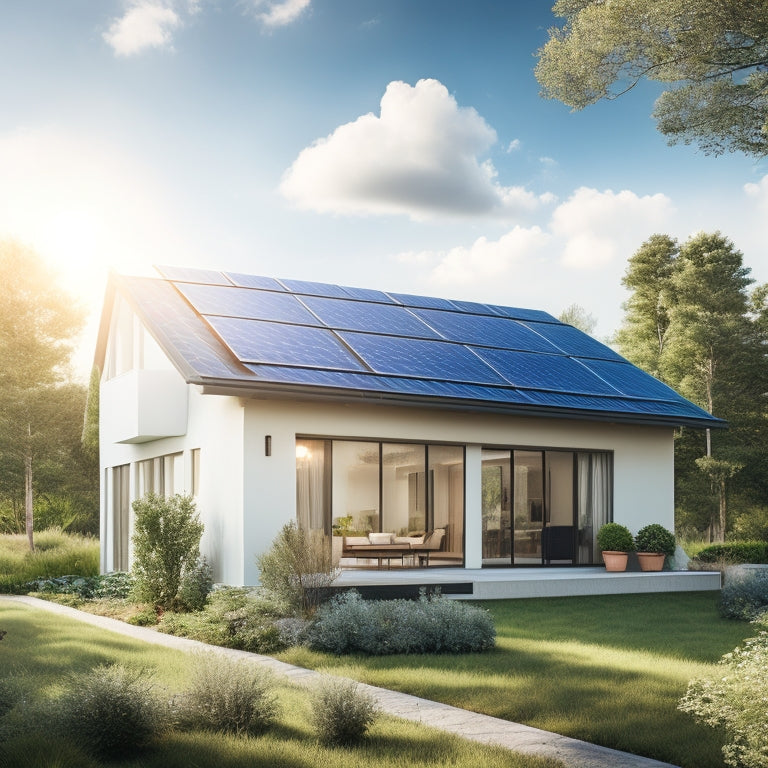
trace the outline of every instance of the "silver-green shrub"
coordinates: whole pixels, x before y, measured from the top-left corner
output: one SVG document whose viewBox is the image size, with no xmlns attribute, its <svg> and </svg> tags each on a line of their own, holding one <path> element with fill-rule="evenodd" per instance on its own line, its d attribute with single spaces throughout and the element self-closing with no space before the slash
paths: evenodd
<svg viewBox="0 0 768 768">
<path fill-rule="evenodd" d="M 190 687 L 181 700 L 180 724 L 188 729 L 208 730 L 236 734 L 259 734 L 268 728 L 278 714 L 278 707 L 274 676 L 270 671 L 246 662 L 201 654 L 197 656 L 195 670 Z"/>
<path fill-rule="evenodd" d="M 728 569 L 726 580 L 720 594 L 719 610 L 722 616 L 745 621 L 752 621 L 758 618 L 768 610 L 768 569 L 752 569 L 741 566 Z"/>
<path fill-rule="evenodd" d="M 716 672 L 711 677 L 692 681 L 678 706 L 680 710 L 692 715 L 696 720 L 712 727 L 725 729 L 728 739 L 723 751 L 726 764 L 743 768 L 766 768 L 768 764 L 768 650 L 768 632 L 761 632 L 758 636 L 749 639 L 741 646 L 721 659 Z"/>
<path fill-rule="evenodd" d="M 137 592 L 141 599 L 166 609 L 178 607 L 177 597 L 184 573 L 194 568 L 200 555 L 199 546 L 204 527 L 198 516 L 193 497 L 179 494 L 167 497 L 151 493 L 133 502 L 135 517 L 132 541 L 134 550 L 133 573 L 135 577 Z"/>
<path fill-rule="evenodd" d="M 121 665 L 102 665 L 88 672 L 71 676 L 65 691 L 59 700 L 57 721 L 61 733 L 98 758 L 122 757 L 140 750 L 165 729 L 167 722 L 167 709 L 159 700 L 152 680 L 146 671 L 130 669 Z"/>
<path fill-rule="evenodd" d="M 481 608 L 439 596 L 428 597 L 423 593 L 418 600 L 386 600 L 364 601 L 356 591 L 349 591 L 338 596 L 320 607 L 307 633 L 307 644 L 312 648 L 338 654 L 360 652 L 372 655 L 427 653 L 461 653 L 482 651 L 495 645 L 495 628 L 490 614 Z"/>
<path fill-rule="evenodd" d="M 205 606 L 213 586 L 213 570 L 205 557 L 199 559 L 196 565 L 184 573 L 179 589 L 178 598 L 182 608 L 188 611 L 201 611 Z"/>
<path fill-rule="evenodd" d="M 379 708 L 373 697 L 359 686 L 355 681 L 335 678 L 327 678 L 318 685 L 313 693 L 311 704 L 312 708 L 312 722 L 318 737 L 322 743 L 332 745 L 350 745 L 362 740 L 379 713 Z"/>
</svg>

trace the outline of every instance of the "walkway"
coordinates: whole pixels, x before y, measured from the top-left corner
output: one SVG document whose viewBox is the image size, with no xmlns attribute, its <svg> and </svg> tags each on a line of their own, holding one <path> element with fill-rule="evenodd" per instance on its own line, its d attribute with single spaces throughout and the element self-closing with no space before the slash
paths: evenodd
<svg viewBox="0 0 768 768">
<path fill-rule="evenodd" d="M 371 686 L 363 685 L 377 699 L 382 710 L 388 714 L 424 724 L 474 741 L 501 746 L 520 752 L 559 759 L 569 768 L 675 768 L 669 764 L 587 743 L 556 734 L 409 695 Z M 245 659 L 265 666 L 299 684 L 310 685 L 320 677 L 320 673 L 281 662 L 271 657 L 206 645 L 197 641 L 161 633 L 149 628 L 133 626 L 110 618 L 98 616 L 36 598 L 24 596 L 0 596 L 0 605 L 12 601 L 68 617 L 139 640 L 183 651 L 205 651 L 232 658 Z"/>
</svg>

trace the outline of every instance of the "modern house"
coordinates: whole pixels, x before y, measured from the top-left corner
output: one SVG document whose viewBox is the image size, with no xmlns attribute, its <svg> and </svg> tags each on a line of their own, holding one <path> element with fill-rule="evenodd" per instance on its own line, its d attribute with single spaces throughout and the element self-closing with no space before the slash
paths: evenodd
<svg viewBox="0 0 768 768">
<path fill-rule="evenodd" d="M 707 428 L 724 424 L 588 335 L 540 311 L 214 271 L 162 267 L 159 278 L 112 276 L 107 290 L 96 357 L 101 372 L 102 570 L 127 569 L 131 559 L 132 501 L 149 491 L 193 493 L 206 529 L 202 545 L 219 581 L 237 585 L 257 583 L 256 559 L 288 520 L 314 531 L 354 533 L 341 563 L 357 567 L 382 563 L 369 552 L 352 552 L 354 542 L 393 548 L 396 566 L 462 565 L 466 568 L 600 564 L 594 536 L 603 522 L 615 519 L 635 531 L 651 521 L 673 528 L 673 432 L 680 425 Z M 419 541 L 430 557 L 403 557 L 400 551 Z"/>
</svg>

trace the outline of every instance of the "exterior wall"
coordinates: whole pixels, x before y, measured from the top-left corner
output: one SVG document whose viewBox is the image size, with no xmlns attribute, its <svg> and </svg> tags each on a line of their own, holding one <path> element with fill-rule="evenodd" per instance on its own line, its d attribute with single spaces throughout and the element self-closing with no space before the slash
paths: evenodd
<svg viewBox="0 0 768 768">
<path fill-rule="evenodd" d="M 459 443 L 466 446 L 466 568 L 481 567 L 480 451 L 482 446 L 553 448 L 614 452 L 614 520 L 623 523 L 634 532 L 647 523 L 658 522 L 671 530 L 674 525 L 673 429 L 480 414 L 382 406 L 333 405 L 251 400 L 246 402 L 246 474 L 244 550 L 256 554 L 265 551 L 280 526 L 296 517 L 295 482 L 295 436 Z M 246 583 L 255 583 L 257 572 L 246 560 Z M 265 456 L 265 436 L 271 435 L 272 456 Z"/>
</svg>

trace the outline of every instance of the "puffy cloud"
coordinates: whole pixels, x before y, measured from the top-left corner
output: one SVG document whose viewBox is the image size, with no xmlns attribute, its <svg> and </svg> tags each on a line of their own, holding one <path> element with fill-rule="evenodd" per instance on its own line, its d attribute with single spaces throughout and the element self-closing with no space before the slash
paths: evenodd
<svg viewBox="0 0 768 768">
<path fill-rule="evenodd" d="M 268 27 L 276 27 L 288 25 L 293 22 L 310 6 L 311 0 L 250 0 L 251 9 L 258 20 Z"/>
<path fill-rule="evenodd" d="M 569 199 L 557 207 L 553 213 L 550 224 L 550 231 L 564 242 L 562 261 L 566 266 L 582 269 L 600 268 L 632 252 L 650 235 L 667 225 L 673 210 L 671 199 L 660 193 L 640 197 L 633 192 L 626 190 L 616 193 L 610 190 L 604 191 L 583 187 L 576 190 Z"/>
<path fill-rule="evenodd" d="M 379 117 L 370 113 L 339 127 L 330 136 L 318 140 L 302 151 L 285 174 L 280 187 L 283 194 L 298 206 L 322 212 L 349 214 L 405 214 L 416 220 L 438 214 L 459 215 L 513 215 L 536 208 L 540 202 L 534 194 L 520 187 L 502 187 L 496 180 L 496 170 L 489 161 L 481 162 L 480 157 L 497 141 L 496 133 L 473 108 L 460 107 L 441 82 L 430 79 L 418 81 L 415 86 L 396 81 L 389 84 L 381 100 Z"/>
<path fill-rule="evenodd" d="M 137 54 L 148 48 L 161 48 L 170 46 L 172 39 L 172 32 L 181 22 L 179 15 L 165 3 L 148 0 L 134 0 L 121 18 L 115 20 L 102 36 L 112 48 L 117 56 L 129 56 Z"/>
</svg>

